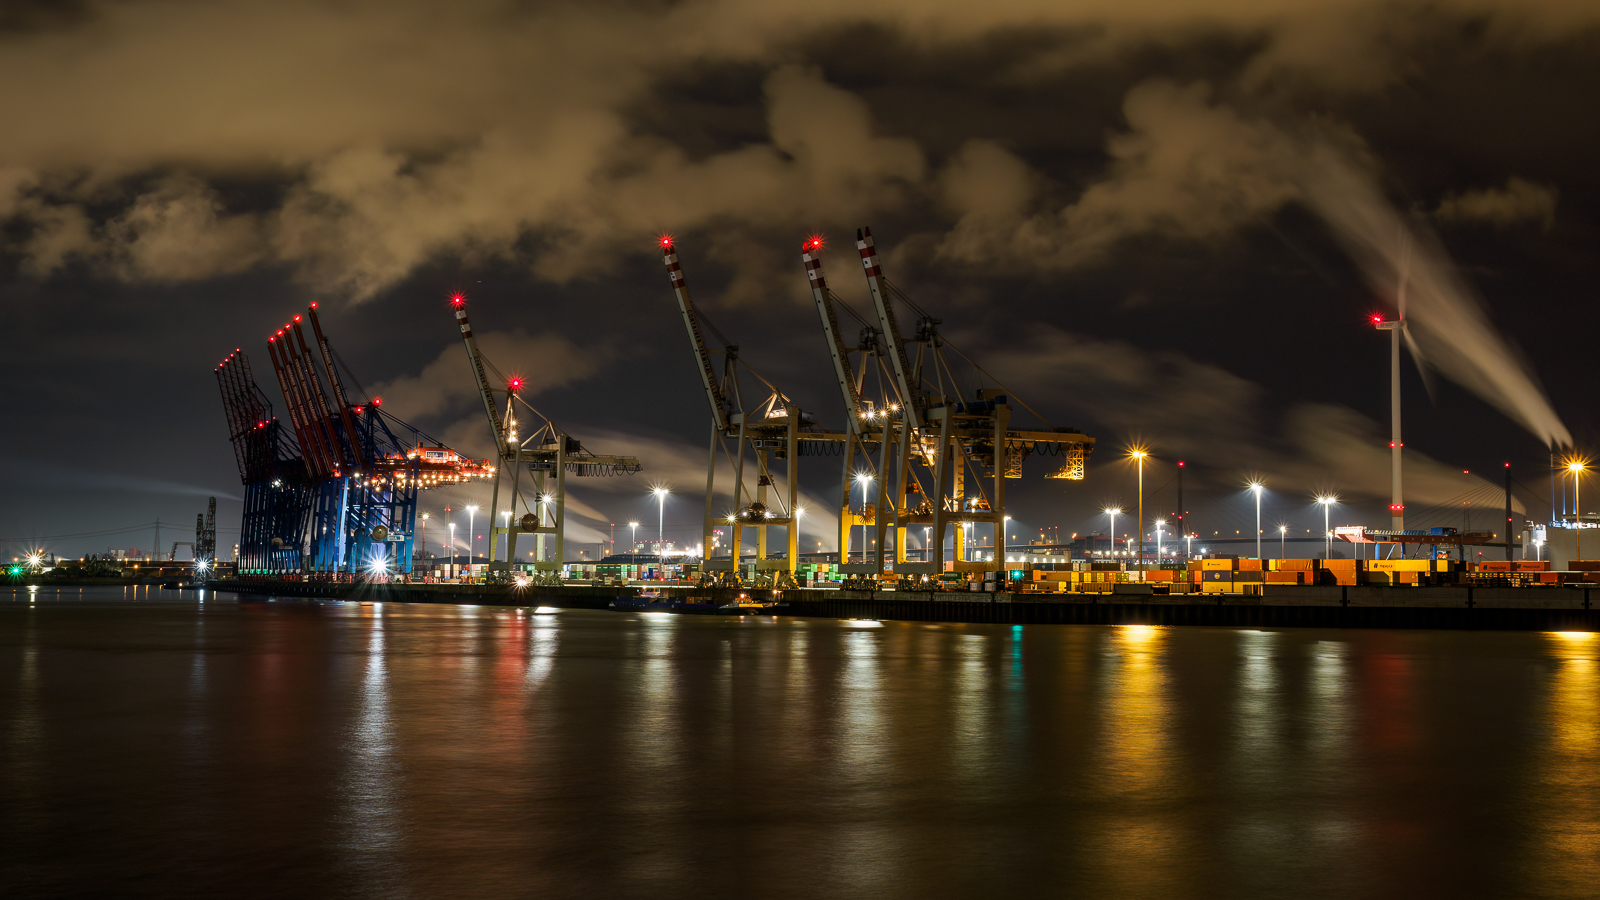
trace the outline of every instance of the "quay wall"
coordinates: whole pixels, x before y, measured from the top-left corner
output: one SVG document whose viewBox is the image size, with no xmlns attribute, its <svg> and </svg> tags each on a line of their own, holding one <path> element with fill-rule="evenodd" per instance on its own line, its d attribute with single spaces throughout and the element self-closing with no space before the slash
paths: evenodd
<svg viewBox="0 0 1600 900">
<path fill-rule="evenodd" d="M 1347 627 L 1565 631 L 1600 631 L 1600 588 L 1538 587 L 1527 588 L 1315 586 L 1267 585 L 1262 595 L 1061 594 L 804 590 L 712 590 L 672 587 L 659 591 L 665 598 L 728 603 L 744 593 L 755 599 L 784 601 L 783 615 L 831 618 L 862 618 L 939 622 L 1019 624 L 1132 624 L 1262 627 Z M 371 601 L 604 609 L 616 598 L 638 595 L 640 587 L 561 586 L 514 589 L 497 585 L 423 584 L 339 584 L 304 582 L 213 582 L 211 589 L 273 596 L 318 597 Z"/>
</svg>

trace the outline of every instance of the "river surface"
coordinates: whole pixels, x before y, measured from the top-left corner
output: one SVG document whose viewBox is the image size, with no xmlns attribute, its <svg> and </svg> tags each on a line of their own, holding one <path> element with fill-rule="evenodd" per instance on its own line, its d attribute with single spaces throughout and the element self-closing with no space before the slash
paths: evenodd
<svg viewBox="0 0 1600 900">
<path fill-rule="evenodd" d="M 1594 898 L 1600 891 L 1600 640 L 1591 635 L 1494 632 L 972 625 L 671 615 L 299 600 L 242 601 L 231 594 L 115 589 L 0 589 L 0 897 L 579 897 Z"/>
</svg>

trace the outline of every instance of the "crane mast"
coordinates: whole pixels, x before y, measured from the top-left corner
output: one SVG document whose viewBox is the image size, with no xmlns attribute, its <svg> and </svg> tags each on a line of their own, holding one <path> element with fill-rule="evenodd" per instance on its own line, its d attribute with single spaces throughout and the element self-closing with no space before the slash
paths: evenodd
<svg viewBox="0 0 1600 900">
<path fill-rule="evenodd" d="M 698 370 L 712 413 L 714 427 L 720 432 L 728 432 L 730 425 L 728 403 L 711 358 L 711 352 L 705 342 L 700 324 L 678 261 L 675 247 L 670 237 L 663 237 L 660 241 L 664 260 L 685 327 L 696 356 Z"/>
<path fill-rule="evenodd" d="M 803 244 L 802 258 L 827 342 L 836 378 L 849 420 L 849 430 L 854 434 L 859 434 L 862 408 L 857 381 L 848 357 L 849 350 L 844 344 L 836 313 L 829 294 L 821 261 L 822 240 L 814 238 Z"/>
<path fill-rule="evenodd" d="M 514 454 L 515 449 L 509 445 L 505 428 L 495 404 L 491 387 L 466 313 L 464 296 L 457 294 L 451 300 L 462 337 L 464 341 L 483 405 L 496 443 L 497 455 L 502 458 Z"/>
<path fill-rule="evenodd" d="M 904 341 L 899 334 L 892 301 L 890 297 L 887 283 L 882 273 L 869 226 L 857 231 L 856 245 L 860 256 L 877 316 L 882 340 L 886 345 L 896 387 L 904 410 L 904 418 L 911 428 L 920 429 L 922 425 L 920 399 L 912 381 L 913 372 L 908 359 Z"/>
</svg>

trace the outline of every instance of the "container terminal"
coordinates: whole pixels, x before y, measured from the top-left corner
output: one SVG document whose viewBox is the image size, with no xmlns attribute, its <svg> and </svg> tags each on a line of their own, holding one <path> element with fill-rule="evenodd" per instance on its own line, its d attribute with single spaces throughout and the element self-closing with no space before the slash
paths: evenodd
<svg viewBox="0 0 1600 900">
<path fill-rule="evenodd" d="M 1036 457 L 1046 479 L 1085 480 L 1096 439 L 1074 428 L 1053 424 L 949 341 L 938 319 L 889 279 L 865 226 L 854 241 L 871 308 L 856 310 L 828 286 L 822 237 L 807 238 L 799 255 L 839 404 L 834 411 L 804 411 L 781 386 L 760 374 L 694 302 L 674 238 L 662 235 L 658 245 L 699 383 L 708 419 L 706 494 L 698 547 L 675 554 L 619 555 L 588 563 L 565 558 L 566 479 L 637 476 L 649 462 L 591 447 L 543 415 L 523 396 L 523 382 L 489 361 L 475 340 L 464 294 L 448 300 L 494 449 L 490 458 L 469 458 L 407 423 L 378 397 L 351 394 L 360 383 L 339 358 L 312 304 L 266 336 L 265 352 L 284 412 L 262 391 L 243 347 L 225 355 L 214 371 L 245 497 L 239 542 L 231 563 L 217 559 L 214 522 L 200 517 L 188 571 L 146 559 L 144 577 L 251 594 L 572 607 L 751 612 L 954 621 L 1360 625 L 1595 629 L 1600 562 L 1581 559 L 1582 527 L 1593 524 L 1576 511 L 1515 537 L 1508 467 L 1504 527 L 1497 532 L 1404 528 L 1397 353 L 1405 322 L 1374 317 L 1373 325 L 1391 333 L 1393 461 L 1390 527 L 1339 526 L 1322 537 L 1352 547 L 1352 558 L 1262 559 L 1259 525 L 1254 556 L 1200 553 L 1185 539 L 1181 559 L 1161 550 L 1110 558 L 1093 540 L 1013 549 L 1005 540 L 1007 483 L 1023 478 L 1025 462 Z M 416 513 L 419 492 L 474 481 L 489 481 L 488 556 L 444 563 L 421 552 L 429 517 Z M 800 466 L 837 471 L 834 548 L 801 553 Z M 34 556 L 12 578 L 91 577 L 84 562 L 47 567 Z M 97 560 L 100 578 L 137 575 L 128 560 Z M 921 529 L 923 548 L 908 550 L 907 529 Z M 978 551 L 975 534 L 1004 553 Z M 1574 500 L 1583 462 L 1573 462 Z M 865 483 L 881 486 L 868 503 Z"/>
</svg>

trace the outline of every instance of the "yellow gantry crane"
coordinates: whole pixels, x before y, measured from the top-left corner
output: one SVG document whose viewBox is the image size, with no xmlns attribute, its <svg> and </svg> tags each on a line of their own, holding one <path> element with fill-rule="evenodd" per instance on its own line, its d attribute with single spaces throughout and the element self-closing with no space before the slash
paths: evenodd
<svg viewBox="0 0 1600 900">
<path fill-rule="evenodd" d="M 929 315 L 885 277 L 869 227 L 856 233 L 856 248 L 868 283 L 875 323 L 855 313 L 828 288 L 821 261 L 823 240 L 813 237 L 802 246 L 803 261 L 850 426 L 842 481 L 839 547 L 842 573 L 876 578 L 892 570 L 896 576 L 928 576 L 944 570 L 945 529 L 952 528 L 952 571 L 996 571 L 1005 569 L 1005 479 L 1021 477 L 1023 459 L 1034 454 L 1061 456 L 1063 465 L 1044 477 L 1081 480 L 1095 439 L 1070 428 L 1056 428 L 1018 400 L 1050 430 L 1020 430 L 1011 427 L 1011 402 L 1016 396 L 952 345 L 939 331 L 942 321 Z M 995 554 L 990 561 L 968 560 L 964 528 L 979 523 L 993 527 Z M 993 387 L 965 389 L 945 354 L 953 351 Z M 857 348 L 847 348 L 836 316 L 839 308 L 850 312 L 863 326 Z M 919 561 L 907 558 L 906 528 L 919 525 L 927 529 L 927 545 Z M 849 496 L 856 485 L 876 480 L 879 485 L 874 505 L 852 509 Z M 872 525 L 876 538 L 859 548 L 861 563 L 851 563 L 850 527 Z M 909 338 L 899 331 L 894 300 L 898 299 L 919 316 Z M 876 373 L 876 397 L 864 397 L 869 372 Z M 886 559 L 887 532 L 895 529 L 894 556 Z M 853 471 L 857 450 L 873 471 Z M 860 353 L 859 365 L 851 365 L 851 352 Z M 878 460 L 873 467 L 870 450 L 877 450 Z"/>
<path fill-rule="evenodd" d="M 662 237 L 660 247 L 711 412 L 711 434 L 708 455 L 705 516 L 702 529 L 705 582 L 727 585 L 793 586 L 802 511 L 798 505 L 799 456 L 827 454 L 845 435 L 823 431 L 792 399 L 739 358 L 739 347 L 727 341 L 694 305 L 671 237 Z M 733 509 L 719 514 L 715 497 L 719 454 L 733 468 Z M 767 387 L 769 395 L 751 411 L 745 408 L 739 376 L 741 368 Z M 757 543 L 753 574 L 747 575 L 740 561 L 746 527 L 756 529 Z M 714 553 L 714 529 L 723 522 L 731 526 L 732 539 L 729 558 L 717 558 Z M 786 530 L 784 555 L 771 556 L 767 529 L 780 526 Z M 785 483 L 780 491 L 772 475 L 775 462 L 785 462 Z M 746 460 L 754 456 L 755 485 L 746 481 Z M 709 330 L 722 347 L 714 351 L 705 340 Z M 720 376 L 712 355 L 723 355 Z"/>
<path fill-rule="evenodd" d="M 566 475 L 594 477 L 634 474 L 643 469 L 637 457 L 593 454 L 519 395 L 525 383 L 521 377 L 503 375 L 478 349 L 466 310 L 466 297 L 456 293 L 451 301 L 495 443 L 497 458 L 490 509 L 489 562 L 491 578 L 508 578 L 516 561 L 517 535 L 527 533 L 536 535 L 535 568 L 540 583 L 559 584 L 564 555 Z M 511 471 L 510 498 L 505 525 L 497 525 L 501 474 Z M 541 423 L 523 438 L 517 416 L 519 405 Z M 520 477 L 524 467 L 531 473 L 534 502 L 530 503 L 522 491 Z M 497 559 L 497 537 L 506 535 L 505 560 Z M 490 381 L 491 372 L 505 387 L 496 389 Z M 495 394 L 506 395 L 503 414 Z M 547 539 L 553 548 L 552 559 L 546 559 Z M 525 514 L 517 517 L 519 501 Z"/>
</svg>

